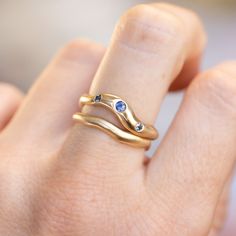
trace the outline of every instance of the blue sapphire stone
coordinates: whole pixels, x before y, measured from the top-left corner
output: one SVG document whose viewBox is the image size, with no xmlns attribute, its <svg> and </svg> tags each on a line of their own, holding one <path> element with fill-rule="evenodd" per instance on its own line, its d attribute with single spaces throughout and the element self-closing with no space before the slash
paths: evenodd
<svg viewBox="0 0 236 236">
<path fill-rule="evenodd" d="M 116 110 L 119 112 L 124 112 L 126 109 L 126 104 L 122 101 L 118 101 L 115 105 Z"/>
<path fill-rule="evenodd" d="M 101 95 L 96 95 L 94 98 L 94 102 L 100 102 L 102 97 Z"/>
<path fill-rule="evenodd" d="M 137 123 L 135 127 L 135 130 L 138 132 L 142 132 L 144 128 L 144 125 L 141 123 Z"/>
</svg>

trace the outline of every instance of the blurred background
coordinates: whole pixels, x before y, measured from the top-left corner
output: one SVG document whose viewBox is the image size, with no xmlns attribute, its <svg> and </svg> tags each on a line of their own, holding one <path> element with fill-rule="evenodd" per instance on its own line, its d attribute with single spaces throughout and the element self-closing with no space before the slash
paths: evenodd
<svg viewBox="0 0 236 236">
<path fill-rule="evenodd" d="M 90 0 L 43 0 L 39 1 L 33 0 L 0 0 L 0 80 L 15 84 L 26 92 L 27 90 L 58 49 L 68 42 L 75 38 L 81 37 L 91 39 L 107 45 L 115 24 L 123 11 L 135 4 L 149 2 L 144 0 L 142 2 L 138 0 L 98 0 L 94 1 Z M 236 59 L 236 0 L 201 0 L 197 1 L 191 0 L 172 0 L 168 1 L 195 10 L 202 18 L 209 36 L 209 44 L 204 57 L 202 68 L 205 69 L 210 67 L 225 60 Z M 164 102 L 162 110 L 157 122 L 158 127 L 162 136 L 164 135 L 182 99 L 182 93 L 169 95 Z M 236 236 L 236 179 L 232 191 L 230 211 L 227 224 L 222 235 L 232 236 Z M 159 144 L 155 142 L 154 147 Z"/>
</svg>

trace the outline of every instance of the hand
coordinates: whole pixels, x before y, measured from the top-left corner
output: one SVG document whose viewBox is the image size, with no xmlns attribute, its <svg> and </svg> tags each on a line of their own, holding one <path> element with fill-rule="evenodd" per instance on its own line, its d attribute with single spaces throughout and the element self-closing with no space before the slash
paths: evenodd
<svg viewBox="0 0 236 236">
<path fill-rule="evenodd" d="M 133 235 L 194 236 L 213 235 L 217 232 L 224 217 L 224 205 L 227 194 L 226 184 L 229 180 L 235 160 L 236 152 L 236 79 L 236 62 L 227 62 L 198 75 L 198 67 L 206 39 L 201 23 L 195 14 L 187 10 L 167 4 L 151 4 L 134 7 L 122 16 L 116 28 L 110 45 L 106 52 L 102 46 L 82 40 L 72 42 L 61 51 L 43 73 L 30 91 L 14 118 L 0 135 L 0 235 L 9 236 L 19 236 L 32 235 L 36 236 L 117 235 Z M 134 148 L 115 141 L 102 131 L 79 124 L 74 124 L 71 117 L 78 109 L 78 98 L 86 91 L 92 95 L 107 92 L 118 95 L 130 103 L 140 118 L 146 123 L 154 123 L 164 97 L 169 89 L 174 90 L 187 87 L 185 98 L 166 136 L 151 160 L 144 164 L 145 157 L 143 149 Z M 116 120 L 110 112 L 94 107 L 85 107 L 82 111 L 105 117 L 116 125 Z"/>
</svg>

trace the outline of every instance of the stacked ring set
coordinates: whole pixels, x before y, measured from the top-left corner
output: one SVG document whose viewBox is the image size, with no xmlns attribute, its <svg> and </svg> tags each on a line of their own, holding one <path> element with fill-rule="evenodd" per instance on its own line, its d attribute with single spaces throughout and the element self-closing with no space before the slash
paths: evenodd
<svg viewBox="0 0 236 236">
<path fill-rule="evenodd" d="M 124 130 L 119 128 L 113 124 L 104 119 L 100 117 L 90 115 L 83 113 L 77 113 L 73 115 L 73 119 L 83 124 L 100 129 L 108 134 L 113 138 L 118 141 L 135 147 L 148 149 L 150 147 L 151 141 L 158 138 L 158 133 L 156 129 L 151 125 L 145 124 L 138 119 L 135 114 L 131 108 L 124 100 L 117 96 L 110 94 L 101 94 L 93 96 L 89 95 L 82 95 L 79 101 L 81 105 L 96 105 L 103 106 L 107 108 L 113 112 L 118 118 Z"/>
</svg>

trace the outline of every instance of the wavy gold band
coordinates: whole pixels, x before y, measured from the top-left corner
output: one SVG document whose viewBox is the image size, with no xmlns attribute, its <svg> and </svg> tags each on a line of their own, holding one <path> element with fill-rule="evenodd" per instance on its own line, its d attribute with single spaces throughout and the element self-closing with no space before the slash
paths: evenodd
<svg viewBox="0 0 236 236">
<path fill-rule="evenodd" d="M 122 143 L 123 143 L 136 147 L 148 149 L 150 146 L 151 141 L 147 139 L 144 139 L 133 134 L 120 129 L 116 126 L 105 120 L 99 117 L 93 116 L 88 115 L 83 113 L 77 113 L 73 115 L 73 119 L 79 122 L 89 126 L 95 127 L 104 131 L 116 140 L 117 140 Z"/>
<path fill-rule="evenodd" d="M 115 113 L 124 127 L 133 134 L 140 137 L 147 139 L 153 140 L 157 138 L 158 138 L 158 133 L 156 129 L 152 125 L 148 125 L 143 123 L 138 119 L 133 111 L 130 106 L 119 97 L 111 94 L 101 94 L 96 96 L 86 95 L 81 96 L 80 100 L 80 104 L 83 105 L 100 105 L 105 107 L 109 109 Z"/>
</svg>

